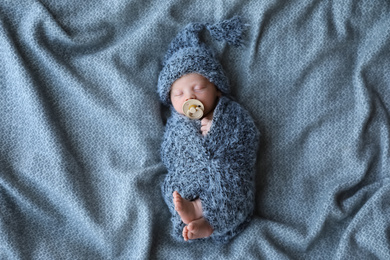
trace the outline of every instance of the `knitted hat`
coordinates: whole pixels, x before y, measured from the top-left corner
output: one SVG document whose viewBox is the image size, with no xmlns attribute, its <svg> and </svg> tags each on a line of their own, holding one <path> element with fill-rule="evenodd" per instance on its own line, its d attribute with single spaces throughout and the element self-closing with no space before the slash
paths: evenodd
<svg viewBox="0 0 390 260">
<path fill-rule="evenodd" d="M 183 75 L 191 73 L 197 73 L 205 77 L 219 89 L 223 94 L 229 94 L 230 90 L 229 83 L 220 63 L 216 60 L 211 49 L 202 42 L 199 35 L 204 28 L 207 28 L 213 38 L 219 41 L 225 40 L 228 43 L 235 46 L 240 46 L 242 43 L 242 35 L 246 25 L 236 16 L 231 19 L 213 25 L 197 23 L 190 23 L 181 31 L 178 34 L 172 42 L 164 58 L 162 71 L 160 73 L 158 81 L 158 91 L 161 101 L 166 105 L 170 105 L 170 89 L 172 84 Z"/>
</svg>

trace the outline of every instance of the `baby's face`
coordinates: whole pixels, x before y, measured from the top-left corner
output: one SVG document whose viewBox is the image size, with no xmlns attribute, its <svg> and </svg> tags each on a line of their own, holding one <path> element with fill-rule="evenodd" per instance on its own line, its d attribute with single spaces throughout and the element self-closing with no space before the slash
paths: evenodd
<svg viewBox="0 0 390 260">
<path fill-rule="evenodd" d="M 189 99 L 196 99 L 202 102 L 204 106 L 204 114 L 205 116 L 214 110 L 217 103 L 218 97 L 221 97 L 221 92 L 216 88 L 214 84 L 204 77 L 200 75 L 195 73 L 191 73 L 183 76 L 177 80 L 172 84 L 170 95 L 171 102 L 174 108 L 178 113 L 183 114 L 182 108 L 184 103 Z"/>
</svg>

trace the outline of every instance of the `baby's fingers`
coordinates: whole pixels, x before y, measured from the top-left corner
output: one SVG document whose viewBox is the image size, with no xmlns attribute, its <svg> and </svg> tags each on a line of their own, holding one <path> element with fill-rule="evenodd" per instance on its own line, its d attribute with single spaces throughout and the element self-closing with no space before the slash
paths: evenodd
<svg viewBox="0 0 390 260">
<path fill-rule="evenodd" d="M 205 136 L 208 132 L 208 131 L 206 127 L 202 127 L 201 130 L 202 135 Z"/>
</svg>

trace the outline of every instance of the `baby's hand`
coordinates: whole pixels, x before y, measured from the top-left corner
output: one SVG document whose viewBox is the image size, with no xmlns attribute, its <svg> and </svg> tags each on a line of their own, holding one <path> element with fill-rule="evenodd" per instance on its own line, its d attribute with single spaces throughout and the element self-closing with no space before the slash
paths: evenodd
<svg viewBox="0 0 390 260">
<path fill-rule="evenodd" d="M 213 115 L 211 112 L 208 116 L 204 117 L 201 121 L 201 131 L 203 136 L 206 136 L 210 129 L 212 124 L 212 119 Z"/>
</svg>

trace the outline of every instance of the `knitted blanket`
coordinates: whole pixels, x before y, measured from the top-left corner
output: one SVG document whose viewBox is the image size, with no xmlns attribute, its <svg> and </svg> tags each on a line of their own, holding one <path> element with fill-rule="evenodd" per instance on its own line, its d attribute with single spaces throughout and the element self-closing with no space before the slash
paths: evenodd
<svg viewBox="0 0 390 260">
<path fill-rule="evenodd" d="M 192 120 L 178 113 L 172 109 L 172 115 L 168 120 L 161 149 L 162 161 L 168 169 L 168 173 L 162 185 L 164 198 L 172 214 L 172 221 L 174 229 L 174 236 L 179 240 L 183 241 L 182 232 L 184 225 L 174 208 L 172 197 L 173 191 L 178 191 L 186 200 L 201 199 L 204 216 L 214 229 L 211 237 L 218 242 L 227 242 L 239 232 L 249 221 L 254 209 L 255 191 L 255 164 L 259 141 L 259 133 L 251 117 L 239 104 L 224 96 L 219 101 L 214 111 L 212 127 L 207 135 L 203 137 L 200 131 L 200 120 Z"/>
<path fill-rule="evenodd" d="M 269 0 L 249 1 L 171 0 L 161 1 L 139 0 L 82 1 L 74 0 L 0 0 L 0 259 L 103 259 L 390 259 L 390 8 L 389 0 Z M 255 167 L 255 201 L 252 219 L 244 229 L 226 243 L 216 243 L 209 239 L 188 243 L 178 242 L 172 236 L 171 207 L 167 207 L 161 192 L 161 186 L 168 172 L 161 159 L 160 149 L 164 134 L 167 110 L 161 103 L 156 88 L 164 57 L 173 38 L 190 22 L 214 24 L 240 15 L 246 25 L 243 47 L 236 47 L 214 40 L 206 28 L 200 38 L 210 44 L 228 77 L 233 98 L 249 112 L 262 135 Z M 204 156 L 193 163 L 207 163 Z M 203 190 L 209 179 L 201 182 Z"/>
</svg>

